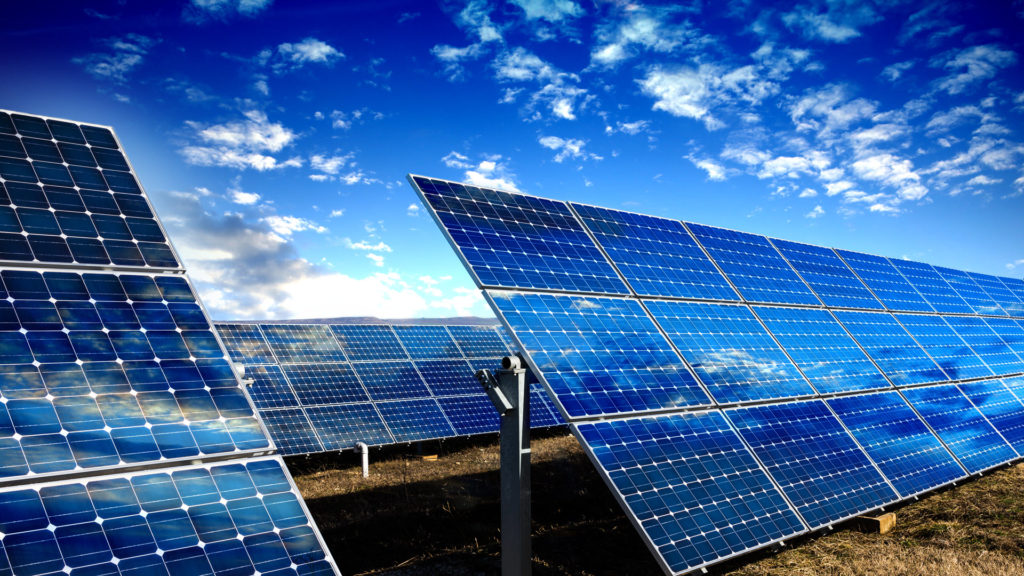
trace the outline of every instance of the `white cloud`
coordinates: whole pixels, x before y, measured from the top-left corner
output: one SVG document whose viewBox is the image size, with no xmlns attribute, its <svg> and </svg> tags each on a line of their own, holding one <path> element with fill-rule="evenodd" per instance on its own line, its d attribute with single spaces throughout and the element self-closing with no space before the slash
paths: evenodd
<svg viewBox="0 0 1024 576">
<path fill-rule="evenodd" d="M 937 63 L 948 70 L 952 71 L 950 75 L 937 82 L 937 88 L 952 95 L 959 94 L 975 83 L 995 76 L 1000 69 L 1008 67 L 1018 61 L 1015 53 L 991 44 L 974 46 L 963 50 L 945 62 Z"/>
<path fill-rule="evenodd" d="M 469 33 L 475 39 L 470 45 L 463 47 L 457 47 L 446 44 L 435 45 L 430 51 L 443 65 L 450 81 L 461 80 L 464 75 L 463 62 L 477 59 L 483 55 L 486 45 L 493 42 L 502 42 L 502 33 L 490 18 L 490 8 L 486 0 L 470 0 L 463 9 L 456 15 L 455 22 L 458 26 Z"/>
<path fill-rule="evenodd" d="M 420 316 L 429 308 L 429 303 L 396 272 L 379 272 L 360 278 L 338 273 L 309 274 L 295 280 L 281 284 L 278 289 L 285 296 L 279 305 L 281 317 L 294 318 L 315 318 L 353 316 L 365 316 L 369 312 L 376 316 L 384 318 L 402 318 Z M 346 298 L 323 298 L 327 294 L 345 294 Z"/>
<path fill-rule="evenodd" d="M 588 101 L 587 91 L 577 85 L 580 77 L 559 70 L 527 50 L 518 47 L 512 50 L 502 53 L 493 63 L 496 78 L 501 82 L 533 82 L 541 85 L 541 88 L 533 93 L 525 107 L 525 112 L 533 112 L 532 119 L 539 119 L 540 115 L 537 108 L 546 107 L 553 116 L 563 119 L 572 120 L 576 118 L 576 110 Z M 521 88 L 511 92 L 507 92 L 501 103 L 514 103 Z"/>
<path fill-rule="evenodd" d="M 346 56 L 334 47 L 319 39 L 308 37 L 296 43 L 283 43 L 278 45 L 272 68 L 279 73 L 298 69 L 308 64 L 321 64 L 329 66 Z"/>
<path fill-rule="evenodd" d="M 332 175 L 336 175 L 341 169 L 347 167 L 351 162 L 353 157 L 352 153 L 341 156 L 334 156 L 314 155 L 310 157 L 310 167 L 325 174 Z"/>
<path fill-rule="evenodd" d="M 591 63 L 601 66 L 614 66 L 635 55 L 642 49 L 660 53 L 670 53 L 686 46 L 696 47 L 697 32 L 685 22 L 672 22 L 681 11 L 679 7 L 668 6 L 659 8 L 643 6 L 638 4 L 626 4 L 616 18 L 608 18 L 608 24 L 598 29 L 596 42 L 591 54 Z"/>
<path fill-rule="evenodd" d="M 980 174 L 968 180 L 967 185 L 974 186 L 990 186 L 1001 183 L 1004 181 L 1001 179 L 992 178 L 986 175 Z"/>
<path fill-rule="evenodd" d="M 879 18 L 868 3 L 827 2 L 825 12 L 818 12 L 809 7 L 803 6 L 782 16 L 783 22 L 791 28 L 799 30 L 808 38 L 838 43 L 844 43 L 861 35 L 859 28 L 877 21 Z"/>
<path fill-rule="evenodd" d="M 271 5 L 273 0 L 191 0 L 183 13 L 186 20 L 201 22 L 211 19 L 224 20 L 236 14 L 247 17 L 253 17 L 264 11 Z"/>
<path fill-rule="evenodd" d="M 913 61 L 905 61 L 892 64 L 887 66 L 882 70 L 881 75 L 889 81 L 893 82 L 899 79 L 908 70 L 913 67 L 914 63 Z"/>
<path fill-rule="evenodd" d="M 441 159 L 445 166 L 464 171 L 463 181 L 476 186 L 512 191 L 518 191 L 515 181 L 516 177 L 509 169 L 501 155 L 484 155 L 482 160 L 478 162 L 471 161 L 469 157 L 456 151 L 452 151 Z"/>
<path fill-rule="evenodd" d="M 790 107 L 790 116 L 798 130 L 815 130 L 822 136 L 827 136 L 839 130 L 845 129 L 855 123 L 872 117 L 876 109 L 876 103 L 860 98 L 850 100 L 845 87 L 833 84 L 818 90 L 810 90 Z"/>
<path fill-rule="evenodd" d="M 1006 264 L 1005 266 L 1007 270 L 1013 270 L 1020 266 L 1024 266 L 1024 259 L 1019 259 L 1012 262 Z"/>
<path fill-rule="evenodd" d="M 329 215 L 329 218 L 335 218 L 340 217 L 344 215 L 344 209 L 333 209 Z"/>
<path fill-rule="evenodd" d="M 805 217 L 811 219 L 815 219 L 820 217 L 825 214 L 825 211 L 821 205 L 816 205 L 812 210 L 805 215 Z"/>
<path fill-rule="evenodd" d="M 912 201 L 921 199 L 928 193 L 928 189 L 920 183 L 921 178 L 914 170 L 911 161 L 907 159 L 902 159 L 888 153 L 878 153 L 863 158 L 854 162 L 851 166 L 854 173 L 862 179 L 880 182 L 882 184 L 896 189 L 898 198 L 894 201 Z"/>
<path fill-rule="evenodd" d="M 417 204 L 413 203 L 407 207 L 407 215 L 411 217 L 416 217 L 420 215 L 421 211 L 421 207 Z"/>
<path fill-rule="evenodd" d="M 260 200 L 261 196 L 257 193 L 251 193 L 238 189 L 229 189 L 228 192 L 230 200 L 236 204 L 245 205 L 255 205 Z"/>
<path fill-rule="evenodd" d="M 751 107 L 759 105 L 764 99 L 778 93 L 779 87 L 777 83 L 761 77 L 753 66 L 746 66 L 729 71 L 716 65 L 702 64 L 697 68 L 678 67 L 673 69 L 655 67 L 649 70 L 644 78 L 638 81 L 644 94 L 655 99 L 652 109 L 661 110 L 673 115 L 702 121 L 709 131 L 724 127 L 724 123 L 711 112 L 713 107 L 727 106 L 737 100 L 745 102 L 743 107 L 749 115 Z"/>
<path fill-rule="evenodd" d="M 708 158 L 697 158 L 691 156 L 687 158 L 698 168 L 706 172 L 708 180 L 715 181 L 724 181 L 726 178 L 726 170 L 724 166 Z"/>
<path fill-rule="evenodd" d="M 354 250 L 377 252 L 392 252 L 392 248 L 381 240 L 374 244 L 369 241 L 363 240 L 354 243 L 350 238 L 343 238 L 343 244 L 348 248 Z"/>
<path fill-rule="evenodd" d="M 118 83 L 124 83 L 127 79 L 128 74 L 141 65 L 150 48 L 154 46 L 158 41 L 140 34 L 127 34 L 123 36 L 107 38 L 102 42 L 110 49 L 110 53 L 95 53 L 73 59 L 74 63 L 82 65 L 88 73 L 98 78 L 112 81 Z"/>
<path fill-rule="evenodd" d="M 617 122 L 615 128 L 610 125 L 606 126 L 605 131 L 608 134 L 612 134 L 618 132 L 630 135 L 636 135 L 649 130 L 650 128 L 650 122 L 646 120 L 638 120 L 640 121 L 628 122 Z"/>
<path fill-rule="evenodd" d="M 803 174 L 807 174 L 811 173 L 811 163 L 808 159 L 801 156 L 779 156 L 768 160 L 762 163 L 761 170 L 757 173 L 757 177 L 762 179 L 783 177 L 794 178 L 798 178 Z"/>
<path fill-rule="evenodd" d="M 584 12 L 574 0 L 511 0 L 512 3 L 522 8 L 528 20 L 545 20 L 554 23 L 561 22 L 568 19 L 575 18 L 584 14 Z"/>
<path fill-rule="evenodd" d="M 798 197 L 801 198 L 810 198 L 817 197 L 819 193 L 815 190 L 810 188 L 806 188 L 802 191 L 801 191 Z"/>
<path fill-rule="evenodd" d="M 544 147 L 558 152 L 554 158 L 555 162 L 560 163 L 567 159 L 577 159 L 582 161 L 591 160 L 601 160 L 603 157 L 588 152 L 584 149 L 587 141 L 579 139 L 565 139 L 554 136 L 542 136 L 537 141 Z"/>
<path fill-rule="evenodd" d="M 252 110 L 244 114 L 246 119 L 219 124 L 205 126 L 197 122 L 190 121 L 185 124 L 195 132 L 196 141 L 183 147 L 180 152 L 188 163 L 203 166 L 221 166 L 239 169 L 253 168 L 259 171 L 301 166 L 302 160 L 294 157 L 284 161 L 280 161 L 269 154 L 277 153 L 290 144 L 297 138 L 296 134 L 279 123 L 271 123 L 263 111 Z"/>
<path fill-rule="evenodd" d="M 300 232 L 310 230 L 320 233 L 326 233 L 327 229 L 310 220 L 304 218 L 293 216 L 287 216 L 271 215 L 260 219 L 260 222 L 266 223 L 281 242 L 285 238 L 289 238 L 296 232 Z"/>
</svg>

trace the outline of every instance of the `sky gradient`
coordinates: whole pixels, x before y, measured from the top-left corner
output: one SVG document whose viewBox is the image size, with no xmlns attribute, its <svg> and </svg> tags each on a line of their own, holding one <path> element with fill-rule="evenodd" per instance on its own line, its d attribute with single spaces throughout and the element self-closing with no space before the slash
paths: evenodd
<svg viewBox="0 0 1024 576">
<path fill-rule="evenodd" d="M 113 126 L 215 320 L 371 316 L 386 318 L 492 314 L 404 178 L 410 172 L 696 222 L 997 275 L 1024 275 L 1024 36 L 1024 2 L 807 2 L 799 6 L 744 1 L 661 5 L 610 1 L 516 0 L 509 2 L 274 2 L 270 0 L 197 0 L 163 3 L 125 0 L 55 4 L 24 2 L 5 8 L 0 108 Z"/>
</svg>

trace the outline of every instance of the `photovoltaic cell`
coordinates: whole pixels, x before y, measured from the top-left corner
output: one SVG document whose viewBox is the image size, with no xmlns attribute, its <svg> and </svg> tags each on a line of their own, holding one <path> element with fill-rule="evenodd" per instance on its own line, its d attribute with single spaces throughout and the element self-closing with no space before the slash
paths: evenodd
<svg viewBox="0 0 1024 576">
<path fill-rule="evenodd" d="M 838 256 L 831 249 L 822 247 L 775 239 L 769 239 L 773 244 L 819 297 L 826 306 L 874 309 L 883 309 L 882 305 Z"/>
<path fill-rule="evenodd" d="M 523 344 L 525 353 L 531 358 L 571 418 L 710 404 L 710 400 L 637 301 L 612 298 L 486 291 L 487 295 Z"/>
<path fill-rule="evenodd" d="M 407 442 L 455 436 L 456 432 L 446 418 L 435 400 L 431 398 L 407 400 L 377 403 L 377 407 L 391 431 L 396 442 Z"/>
<path fill-rule="evenodd" d="M 1009 318 L 984 318 L 984 322 L 988 325 L 991 330 L 996 333 L 1007 346 L 1020 357 L 1024 359 L 1024 327 L 1019 322 Z"/>
<path fill-rule="evenodd" d="M 960 391 L 955 385 L 942 385 L 903 390 L 903 394 L 969 472 L 973 474 L 1009 461 L 1017 457 L 1016 453 Z"/>
<path fill-rule="evenodd" d="M 313 325 L 263 324 L 260 327 L 269 345 L 280 363 L 344 362 L 348 359 L 344 355 L 338 342 L 326 325 Z"/>
<path fill-rule="evenodd" d="M 1024 403 L 1024 377 L 1014 377 L 1010 378 L 1006 378 L 1002 379 L 1003 384 L 1017 397 L 1018 401 Z"/>
<path fill-rule="evenodd" d="M 327 451 L 353 449 L 356 442 L 362 442 L 368 445 L 380 445 L 391 444 L 395 441 L 372 403 L 309 407 L 305 411 L 323 446 Z"/>
<path fill-rule="evenodd" d="M 861 390 L 889 388 L 890 384 L 839 323 L 825 310 L 800 308 L 754 307 L 754 311 L 818 391 L 823 394 Z"/>
<path fill-rule="evenodd" d="M 406 398 L 416 398 L 429 397 L 430 393 L 412 362 L 371 362 L 353 364 L 353 368 L 372 399 L 377 400 L 388 400 Z"/>
<path fill-rule="evenodd" d="M 390 326 L 378 325 L 333 325 L 329 328 L 339 342 L 347 357 L 352 361 L 383 360 L 405 360 L 407 355 Z"/>
<path fill-rule="evenodd" d="M 430 390 L 436 396 L 473 395 L 481 396 L 482 387 L 475 377 L 475 372 L 466 360 L 446 360 L 429 360 L 416 362 L 415 367 L 422 376 Z M 501 358 L 494 358 L 487 364 L 492 371 L 500 368 Z"/>
<path fill-rule="evenodd" d="M 466 358 L 476 358 L 503 357 L 509 355 L 509 350 L 505 342 L 498 333 L 495 326 L 453 325 L 447 327 L 448 331 L 454 339 L 458 347 Z"/>
<path fill-rule="evenodd" d="M 673 301 L 646 301 L 644 304 L 710 392 L 718 403 L 727 403 L 806 396 L 816 393 L 747 306 Z"/>
<path fill-rule="evenodd" d="M 982 289 L 984 293 L 996 303 L 1003 311 L 998 313 L 1003 316 L 1003 312 L 1009 315 L 1019 315 L 1024 308 L 1024 302 L 1008 288 L 998 277 L 990 275 L 970 272 L 965 273 Z"/>
<path fill-rule="evenodd" d="M 976 382 L 957 384 L 961 391 L 1003 437 L 1019 454 L 1024 452 L 1024 405 L 998 380 L 988 380 Z"/>
<path fill-rule="evenodd" d="M 298 399 L 285 377 L 280 367 L 276 365 L 256 365 L 245 367 L 245 378 L 252 380 L 249 390 L 249 395 L 258 410 L 294 407 L 299 405 Z"/>
<path fill-rule="evenodd" d="M 578 424 L 577 430 L 602 472 L 609 480 L 642 529 L 643 534 L 672 573 L 691 570 L 712 562 L 792 536 L 805 530 L 802 523 L 720 413 L 715 411 Z"/>
<path fill-rule="evenodd" d="M 689 223 L 687 227 L 718 264 L 727 277 L 747 301 L 757 302 L 820 305 L 820 301 L 768 240 L 762 236 Z"/>
<path fill-rule="evenodd" d="M 350 365 L 346 364 L 292 364 L 282 366 L 283 372 L 301 403 L 305 406 L 369 401 L 368 395 Z"/>
<path fill-rule="evenodd" d="M 833 311 L 834 314 L 881 369 L 893 384 L 899 386 L 946 381 L 947 377 L 939 367 L 911 337 L 905 329 L 888 313 L 841 311 Z"/>
<path fill-rule="evenodd" d="M 968 273 L 950 268 L 935 266 L 936 270 L 956 291 L 970 306 L 976 314 L 1007 315 L 995 302 L 975 281 Z"/>
<path fill-rule="evenodd" d="M 574 203 L 573 208 L 635 292 L 642 296 L 660 296 L 720 300 L 739 300 L 739 297 L 680 221 L 588 206 Z"/>
<path fill-rule="evenodd" d="M 280 453 L 287 455 L 305 454 L 325 451 L 325 450 L 305 413 L 301 409 L 295 408 L 285 409 L 261 409 L 260 415 Z"/>
<path fill-rule="evenodd" d="M 963 478 L 966 474 L 949 452 L 896 391 L 857 395 L 827 399 L 827 403 L 860 444 L 890 482 L 904 498 L 924 492 Z"/>
<path fill-rule="evenodd" d="M 898 311 L 920 311 L 933 312 L 934 310 L 900 272 L 893 265 L 889 260 L 883 257 L 843 250 L 835 251 L 888 309 Z"/>
<path fill-rule="evenodd" d="M 991 376 L 995 373 L 985 363 L 940 316 L 925 315 L 898 314 L 894 316 L 910 334 L 952 380 L 957 380 Z"/>
<path fill-rule="evenodd" d="M 899 499 L 872 463 L 821 400 L 754 406 L 725 410 L 726 415 L 807 523 L 812 529 L 834 523 L 851 516 L 889 504 Z"/>
<path fill-rule="evenodd" d="M 1021 301 L 1021 304 L 1011 304 L 1009 310 L 1006 310 L 1010 315 L 1019 318 L 1024 318 L 1024 280 L 1016 278 L 998 277 L 998 279 L 1017 299 Z"/>
<path fill-rule="evenodd" d="M 488 397 L 478 394 L 470 396 L 437 397 L 437 402 L 441 410 L 447 417 L 458 435 L 471 435 L 489 433 L 493 433 L 500 428 L 500 417 L 494 406 Z M 536 409 L 536 406 L 531 405 L 531 411 Z"/>
<path fill-rule="evenodd" d="M 542 428 L 562 425 L 564 422 L 559 414 L 558 410 L 551 401 L 539 382 L 531 383 L 530 398 L 530 424 L 531 428 Z"/>
<path fill-rule="evenodd" d="M 997 375 L 1020 373 L 1024 372 L 1024 363 L 1009 347 L 985 322 L 982 318 L 961 316 L 963 317 L 946 316 L 942 317 L 953 329 L 985 362 Z"/>
<path fill-rule="evenodd" d="M 962 299 L 953 288 L 931 265 L 902 259 L 888 258 L 889 262 L 898 270 L 935 310 L 941 313 L 973 313 L 973 308 Z"/>
<path fill-rule="evenodd" d="M 443 325 L 415 325 L 409 326 L 397 325 L 392 327 L 411 358 L 418 359 L 459 358 L 463 357 L 454 340 Z"/>
<path fill-rule="evenodd" d="M 482 287 L 523 287 L 614 294 L 628 294 L 628 290 L 565 203 L 441 181 L 415 177 L 413 183 L 458 248 Z"/>
<path fill-rule="evenodd" d="M 258 325 L 252 324 L 229 324 L 217 323 L 217 329 L 230 356 L 237 362 L 249 364 L 272 364 L 276 363 L 273 353 L 260 332 Z"/>
</svg>

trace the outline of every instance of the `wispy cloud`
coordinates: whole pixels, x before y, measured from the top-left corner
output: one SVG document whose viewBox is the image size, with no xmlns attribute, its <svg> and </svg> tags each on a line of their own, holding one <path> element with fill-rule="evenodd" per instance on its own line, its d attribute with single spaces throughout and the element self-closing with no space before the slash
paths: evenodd
<svg viewBox="0 0 1024 576">
<path fill-rule="evenodd" d="M 1000 70 L 1013 64 L 1018 60 L 1015 53 L 993 44 L 969 47 L 944 60 L 937 60 L 933 62 L 933 66 L 940 66 L 952 72 L 937 82 L 937 88 L 951 95 L 959 94 L 980 81 L 994 77 Z"/>
<path fill-rule="evenodd" d="M 191 0 L 184 9 L 183 16 L 187 21 L 199 23 L 209 20 L 225 20 L 234 16 L 253 17 L 263 12 L 272 4 L 273 0 Z"/>
<path fill-rule="evenodd" d="M 806 38 L 837 43 L 845 43 L 861 35 L 861 28 L 878 21 L 880 17 L 867 2 L 826 1 L 815 6 L 802 6 L 782 16 L 783 22 L 792 29 L 800 31 Z"/>
<path fill-rule="evenodd" d="M 282 124 L 270 122 L 265 113 L 256 109 L 244 113 L 244 119 L 219 124 L 207 125 L 193 120 L 185 123 L 193 132 L 193 142 L 183 147 L 180 152 L 188 163 L 203 166 L 220 166 L 241 169 L 251 168 L 260 171 L 301 166 L 303 162 L 297 156 L 282 161 L 273 155 L 291 144 L 298 136 Z"/>
<path fill-rule="evenodd" d="M 613 15 L 606 20 L 607 24 L 597 28 L 596 41 L 591 53 L 591 61 L 595 66 L 608 67 L 615 66 L 643 51 L 649 51 L 657 53 L 671 53 L 684 47 L 698 49 L 699 33 L 679 16 L 686 11 L 678 6 L 652 7 L 629 3 L 619 5 Z"/>
<path fill-rule="evenodd" d="M 124 83 L 130 73 L 140 66 L 151 48 L 160 41 L 140 34 L 127 34 L 123 36 L 107 38 L 101 42 L 110 50 L 102 53 L 95 53 L 73 59 L 74 63 L 81 65 L 88 73 L 97 78 L 112 81 L 116 83 Z"/>
<path fill-rule="evenodd" d="M 463 64 L 468 61 L 476 60 L 482 56 L 487 45 L 491 43 L 501 43 L 503 39 L 501 31 L 490 18 L 490 6 L 485 0 L 470 0 L 462 10 L 455 17 L 456 24 L 470 35 L 472 43 L 466 46 L 458 47 L 447 44 L 438 44 L 432 48 L 431 53 L 441 62 L 450 81 L 458 81 L 464 78 L 464 72 Z"/>
<path fill-rule="evenodd" d="M 257 59 L 258 63 L 269 64 L 274 72 L 279 74 L 297 70 L 309 64 L 316 64 L 331 66 L 337 61 L 346 57 L 342 52 L 324 41 L 311 37 L 307 37 L 298 42 L 292 43 L 282 43 L 277 46 L 276 51 L 268 49 L 261 52 Z"/>
<path fill-rule="evenodd" d="M 535 83 L 540 86 L 537 90 L 532 91 L 524 110 L 533 119 L 541 119 L 541 109 L 545 109 L 552 116 L 559 119 L 574 120 L 579 109 L 589 101 L 588 91 L 579 86 L 580 79 L 577 75 L 561 71 L 527 50 L 518 47 L 510 51 L 502 53 L 493 63 L 496 78 L 502 83 Z M 513 103 L 521 89 L 506 93 L 503 103 Z"/>
<path fill-rule="evenodd" d="M 585 151 L 586 140 L 569 138 L 567 139 L 555 136 L 542 136 L 537 140 L 541 145 L 546 148 L 557 152 L 554 158 L 555 162 L 560 163 L 567 159 L 572 159 L 584 161 L 589 160 L 603 160 L 601 156 Z"/>
<path fill-rule="evenodd" d="M 441 159 L 445 166 L 463 171 L 465 182 L 478 186 L 511 191 L 518 191 L 515 181 L 516 177 L 507 166 L 504 158 L 500 155 L 484 155 L 482 160 L 478 162 L 470 160 L 468 156 L 455 151 L 452 151 Z"/>
</svg>

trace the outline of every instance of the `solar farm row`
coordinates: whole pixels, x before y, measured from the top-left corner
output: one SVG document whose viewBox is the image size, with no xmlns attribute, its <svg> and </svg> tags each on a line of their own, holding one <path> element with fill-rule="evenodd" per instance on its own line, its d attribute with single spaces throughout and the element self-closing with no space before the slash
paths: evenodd
<svg viewBox="0 0 1024 576">
<path fill-rule="evenodd" d="M 499 370 L 501 359 L 511 353 L 499 326 L 441 325 L 220 323 L 216 326 L 233 360 L 245 367 L 246 378 L 253 380 L 248 392 L 280 451 L 290 455 L 353 449 L 357 442 L 375 446 L 498 432 L 500 417 L 473 374 L 480 369 Z M 532 384 L 531 426 L 548 427 L 563 423 L 538 384 Z"/>
<path fill-rule="evenodd" d="M 411 176 L 410 180 L 561 412 L 666 573 L 684 573 L 842 521 L 1021 458 L 1024 445 L 1024 281 L 803 244 L 673 220 Z"/>
<path fill-rule="evenodd" d="M 221 574 L 326 575 L 338 573 L 287 471 L 262 426 L 113 132 L 105 127 L 0 111 L 0 574 L 29 575 L 58 574 L 143 576 L 192 576 Z"/>
</svg>

